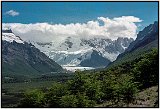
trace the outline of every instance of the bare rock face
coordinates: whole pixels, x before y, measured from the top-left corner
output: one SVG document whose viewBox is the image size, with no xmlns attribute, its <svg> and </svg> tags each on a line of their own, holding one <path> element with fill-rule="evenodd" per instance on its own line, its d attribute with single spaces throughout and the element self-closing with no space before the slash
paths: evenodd
<svg viewBox="0 0 160 109">
<path fill-rule="evenodd" d="M 114 65 L 118 64 L 119 63 L 126 62 L 124 61 L 129 61 L 133 59 L 135 59 L 141 56 L 142 54 L 147 52 L 153 49 L 154 48 L 158 48 L 158 36 L 159 38 L 158 31 L 158 22 L 156 21 L 153 23 L 155 24 L 151 24 L 143 29 L 143 30 L 139 32 L 135 41 L 131 42 L 131 43 L 125 51 L 118 56 L 116 60 L 108 65 L 108 67 Z"/>
</svg>

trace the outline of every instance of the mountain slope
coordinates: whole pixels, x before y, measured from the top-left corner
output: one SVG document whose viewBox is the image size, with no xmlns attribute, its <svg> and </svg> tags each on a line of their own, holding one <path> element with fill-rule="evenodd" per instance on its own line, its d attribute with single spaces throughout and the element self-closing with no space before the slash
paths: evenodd
<svg viewBox="0 0 160 109">
<path fill-rule="evenodd" d="M 154 48 L 158 48 L 158 22 L 154 22 L 154 24 L 151 24 L 143 29 L 143 30 L 139 32 L 135 41 L 133 41 L 125 51 L 125 52 L 119 55 L 116 60 L 108 65 L 108 67 L 114 66 L 124 62 L 131 61 L 137 58 L 137 59 L 142 55 L 147 52 L 151 51 Z"/>
<path fill-rule="evenodd" d="M 139 47 L 144 46 L 149 43 L 157 39 L 158 39 L 158 22 L 156 21 L 155 20 L 154 24 L 151 24 L 143 29 L 143 30 L 139 32 L 135 41 L 131 43 L 129 47 L 127 48 L 125 52 L 133 51 L 134 50 L 138 48 Z"/>
<path fill-rule="evenodd" d="M 92 58 L 81 61 L 80 65 L 82 66 L 91 67 L 98 67 L 96 66 L 100 67 L 104 67 L 102 66 L 107 65 L 110 63 L 110 60 L 108 60 L 105 58 L 99 55 L 97 51 L 94 50 L 91 55 L 91 57 Z"/>
<path fill-rule="evenodd" d="M 51 59 L 49 58 L 43 53 L 34 46 L 33 45 L 23 41 L 23 40 L 13 34 L 11 30 L 3 30 L 2 37 L 2 76 L 3 78 L 8 77 L 12 78 L 17 77 L 35 77 L 40 76 L 43 74 L 47 74 L 53 72 L 59 72 L 63 70 L 61 66 L 56 63 Z"/>
</svg>

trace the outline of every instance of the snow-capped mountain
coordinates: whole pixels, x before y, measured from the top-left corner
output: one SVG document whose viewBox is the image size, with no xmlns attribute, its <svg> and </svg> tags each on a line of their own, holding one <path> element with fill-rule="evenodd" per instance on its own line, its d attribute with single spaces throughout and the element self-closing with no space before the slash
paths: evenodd
<svg viewBox="0 0 160 109">
<path fill-rule="evenodd" d="M 92 67 L 102 67 L 106 66 L 111 62 L 115 60 L 119 54 L 123 53 L 125 50 L 133 40 L 132 38 L 124 38 L 120 37 L 115 40 L 107 39 L 101 37 L 99 38 L 95 38 L 87 39 L 75 37 L 67 37 L 67 38 L 60 41 L 54 40 L 53 40 L 46 42 L 39 42 L 27 40 L 25 40 L 29 43 L 31 43 L 42 52 L 44 53 L 59 64 L 63 66 L 73 66 Z M 24 43 L 21 39 L 21 38 L 14 35 L 11 30 L 3 29 L 3 33 L 2 39 L 11 42 L 15 41 L 18 43 Z"/>
<path fill-rule="evenodd" d="M 102 38 L 84 39 L 67 37 L 65 40 L 61 41 L 61 43 L 57 43 L 56 41 L 46 42 L 48 43 L 36 42 L 30 42 L 34 45 L 56 62 L 61 65 L 66 66 L 74 66 L 93 67 L 101 67 L 105 66 L 109 63 L 115 60 L 119 54 L 123 53 L 125 50 L 133 40 L 132 38 L 128 39 L 129 38 L 119 38 L 116 40 L 106 39 Z"/>
<path fill-rule="evenodd" d="M 24 42 L 20 37 L 16 36 L 15 37 L 15 33 L 14 35 L 11 29 L 4 28 L 2 31 L 2 40 L 4 40 L 8 42 L 13 42 L 14 41 L 18 43 L 24 43 Z"/>
<path fill-rule="evenodd" d="M 42 75 L 50 74 L 53 72 L 63 72 L 63 71 L 62 67 L 55 62 L 43 53 L 33 45 L 24 41 L 19 37 L 14 34 L 11 29 L 6 29 L 2 30 L 2 68 L 3 78 L 5 77 L 18 78 L 18 79 L 23 77 L 27 78 L 34 77 L 39 77 Z"/>
</svg>

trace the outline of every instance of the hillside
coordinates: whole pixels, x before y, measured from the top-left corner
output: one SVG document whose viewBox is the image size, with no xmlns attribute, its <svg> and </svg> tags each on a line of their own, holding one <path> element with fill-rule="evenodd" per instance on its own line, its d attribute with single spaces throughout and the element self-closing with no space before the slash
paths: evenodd
<svg viewBox="0 0 160 109">
<path fill-rule="evenodd" d="M 34 46 L 33 45 L 23 41 L 23 40 L 16 36 L 14 34 L 11 30 L 3 30 L 2 37 L 2 76 L 3 80 L 13 80 L 17 81 L 20 80 L 24 81 L 24 78 L 38 77 L 42 75 L 51 74 L 51 72 L 59 72 L 63 71 L 62 67 L 48 57 Z"/>
<path fill-rule="evenodd" d="M 136 108 L 141 107 L 158 107 L 156 103 L 158 99 L 158 94 L 157 89 L 158 91 L 158 86 L 152 86 L 152 87 L 145 89 L 144 90 L 139 92 L 140 93 L 137 93 L 135 97 L 135 101 L 134 102 L 129 104 L 129 107 L 138 107 Z M 105 107 L 110 107 L 110 106 L 113 107 L 114 107 L 113 105 L 111 106 L 111 102 L 107 102 L 107 101 L 99 105 L 95 106 L 96 107 L 102 107 L 100 108 Z M 124 107 L 126 107 L 128 106 L 124 104 Z M 116 105 L 115 106 L 116 108 Z"/>
<path fill-rule="evenodd" d="M 30 91 L 25 93 L 23 98 L 20 102 L 20 105 L 17 107 L 57 107 L 65 107 L 69 108 L 74 107 L 111 107 L 157 107 L 158 103 L 158 94 L 157 87 L 159 79 L 158 76 L 159 72 L 158 71 L 158 51 L 159 50 L 155 49 L 143 55 L 137 60 L 133 60 L 129 63 L 124 63 L 113 68 L 94 72 L 82 71 L 76 71 L 74 77 L 70 80 L 64 83 L 58 82 L 56 83 L 45 91 L 38 89 Z"/>
<path fill-rule="evenodd" d="M 119 55 L 115 61 L 110 63 L 107 67 L 110 67 L 118 65 L 124 62 L 130 61 L 140 58 L 141 55 L 150 51 L 154 48 L 158 48 L 158 22 L 154 22 L 154 24 L 151 24 L 143 29 L 143 30 L 139 32 L 135 41 L 133 41 L 125 51 L 125 52 Z"/>
</svg>

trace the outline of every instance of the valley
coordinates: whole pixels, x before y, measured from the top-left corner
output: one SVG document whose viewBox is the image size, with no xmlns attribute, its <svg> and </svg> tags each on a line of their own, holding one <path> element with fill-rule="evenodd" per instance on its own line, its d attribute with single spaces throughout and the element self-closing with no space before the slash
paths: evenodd
<svg viewBox="0 0 160 109">
<path fill-rule="evenodd" d="M 144 2 L 124 2 L 114 2 L 110 1 L 100 2 L 96 1 L 88 2 L 55 2 L 51 1 L 45 2 L 24 2 L 20 1 L 14 2 L 3 1 L 1 7 L 2 5 L 1 47 L 1 107 L 4 108 L 94 108 L 135 108 L 139 107 L 148 108 L 159 108 L 159 27 L 158 12 L 159 2 Z"/>
</svg>

